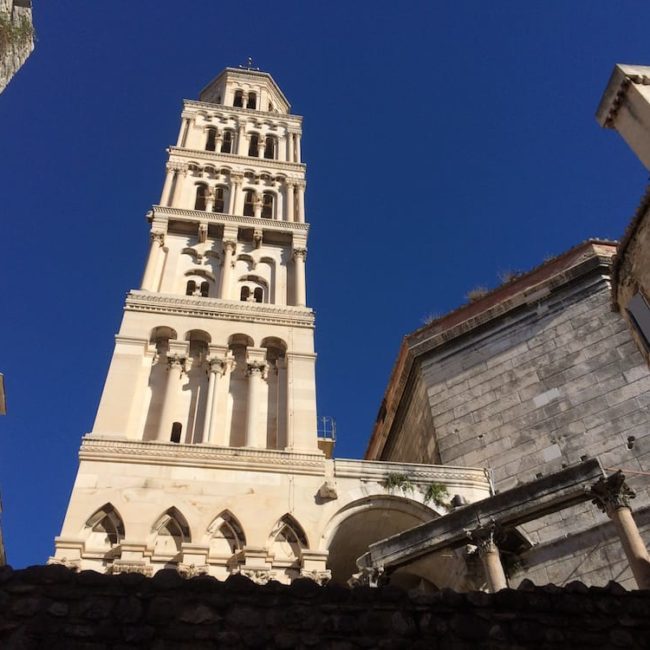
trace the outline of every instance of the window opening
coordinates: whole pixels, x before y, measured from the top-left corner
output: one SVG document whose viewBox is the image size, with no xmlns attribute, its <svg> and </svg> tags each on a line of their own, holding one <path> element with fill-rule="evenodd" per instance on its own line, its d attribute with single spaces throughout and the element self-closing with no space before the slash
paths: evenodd
<svg viewBox="0 0 650 650">
<path fill-rule="evenodd" d="M 247 108 L 250 109 L 256 109 L 256 93 L 249 93 L 248 97 Z"/>
<path fill-rule="evenodd" d="M 646 349 L 650 349 L 650 307 L 641 293 L 637 292 L 630 300 L 627 306 L 627 310 L 631 317 L 645 345 Z"/>
<path fill-rule="evenodd" d="M 216 151 L 216 137 L 217 133 L 215 128 L 210 128 L 207 133 L 207 137 L 205 149 L 208 151 Z"/>
<path fill-rule="evenodd" d="M 233 145 L 233 133 L 230 131 L 224 131 L 222 144 L 221 149 L 221 153 L 232 153 Z"/>
<path fill-rule="evenodd" d="M 276 154 L 275 152 L 276 148 L 276 142 L 275 138 L 271 136 L 267 136 L 265 141 L 265 145 L 264 158 L 267 159 L 276 159 Z"/>
<path fill-rule="evenodd" d="M 239 90 L 235 92 L 235 93 L 233 105 L 235 107 L 243 107 L 243 91 Z"/>
<path fill-rule="evenodd" d="M 186 289 L 186 295 L 190 296 L 194 295 L 194 294 L 196 290 L 196 283 L 194 280 L 190 280 L 187 282 Z"/>
<path fill-rule="evenodd" d="M 225 195 L 223 187 L 215 187 L 215 195 L 214 200 L 213 211 L 216 212 L 223 213 L 225 210 Z"/>
<path fill-rule="evenodd" d="M 249 297 L 250 293 L 250 289 L 248 286 L 244 286 L 241 288 L 240 295 L 240 300 L 243 301 L 247 301 Z"/>
<path fill-rule="evenodd" d="M 258 157 L 259 153 L 258 142 L 259 144 L 259 138 L 257 134 L 253 133 L 250 138 L 249 148 L 248 155 L 251 157 Z"/>
<path fill-rule="evenodd" d="M 194 210 L 205 210 L 207 202 L 207 186 L 202 184 L 197 186 L 195 203 Z"/>
<path fill-rule="evenodd" d="M 244 216 L 254 217 L 254 192 L 251 190 L 247 190 L 245 195 L 244 208 Z"/>
<path fill-rule="evenodd" d="M 207 281 L 203 281 L 200 286 L 200 292 L 202 297 L 208 297 L 209 293 L 209 282 Z"/>
<path fill-rule="evenodd" d="M 273 206 L 274 198 L 272 194 L 268 193 L 263 193 L 263 199 L 262 212 L 261 214 L 262 218 L 271 219 L 273 218 Z"/>
<path fill-rule="evenodd" d="M 255 302 L 260 303 L 264 302 L 263 301 L 263 290 L 261 287 L 257 287 L 254 291 L 254 296 Z"/>
<path fill-rule="evenodd" d="M 171 433 L 171 443 L 180 443 L 181 439 L 182 428 L 182 424 L 179 422 L 174 422 L 172 426 Z"/>
</svg>

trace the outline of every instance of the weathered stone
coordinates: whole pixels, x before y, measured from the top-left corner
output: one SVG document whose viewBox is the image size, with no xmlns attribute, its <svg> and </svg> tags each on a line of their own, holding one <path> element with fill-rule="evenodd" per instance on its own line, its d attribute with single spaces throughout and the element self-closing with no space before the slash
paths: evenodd
<svg viewBox="0 0 650 650">
<path fill-rule="evenodd" d="M 456 614 L 451 621 L 451 627 L 460 638 L 466 640 L 479 640 L 487 637 L 492 626 L 489 622 L 474 615 L 470 614 Z"/>
<path fill-rule="evenodd" d="M 52 602 L 47 609 L 47 612 L 53 616 L 58 617 L 62 617 L 67 615 L 70 609 L 69 604 L 62 602 Z"/>
<path fill-rule="evenodd" d="M 179 617 L 179 620 L 186 623 L 198 624 L 213 623 L 218 622 L 222 618 L 213 608 L 203 604 L 194 602 L 185 604 Z"/>
<path fill-rule="evenodd" d="M 133 595 L 119 600 L 116 606 L 115 613 L 117 619 L 128 623 L 132 623 L 139 620 L 143 615 L 144 609 L 141 600 Z"/>
<path fill-rule="evenodd" d="M 152 579 L 152 583 L 155 588 L 159 590 L 164 590 L 177 589 L 184 581 L 177 571 L 173 569 L 164 569 L 157 572 Z"/>
<path fill-rule="evenodd" d="M 397 634 L 405 636 L 410 636 L 417 633 L 418 629 L 412 615 L 403 611 L 396 611 L 391 618 L 391 627 Z"/>
</svg>

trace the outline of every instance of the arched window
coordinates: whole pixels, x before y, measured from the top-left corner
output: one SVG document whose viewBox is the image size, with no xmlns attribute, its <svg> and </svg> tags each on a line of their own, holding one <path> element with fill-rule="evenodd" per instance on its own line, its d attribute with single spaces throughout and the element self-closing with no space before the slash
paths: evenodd
<svg viewBox="0 0 650 650">
<path fill-rule="evenodd" d="M 86 522 L 85 527 L 90 533 L 86 543 L 89 547 L 102 548 L 119 544 L 125 536 L 124 524 L 119 514 L 111 504 L 107 503 L 93 514 Z"/>
<path fill-rule="evenodd" d="M 174 558 L 182 549 L 182 544 L 191 542 L 190 530 L 185 518 L 176 508 L 172 507 L 163 514 L 153 526 L 152 532 L 155 536 L 153 552 L 154 556 Z"/>
<path fill-rule="evenodd" d="M 251 133 L 250 139 L 248 155 L 252 157 L 259 157 L 259 136 L 255 133 Z"/>
<path fill-rule="evenodd" d="M 260 303 L 264 302 L 263 301 L 263 290 L 261 287 L 257 287 L 254 291 L 254 296 L 255 302 Z"/>
<path fill-rule="evenodd" d="M 236 107 L 243 107 L 243 93 L 240 89 L 235 92 L 233 106 Z"/>
<path fill-rule="evenodd" d="M 214 198 L 213 211 L 216 212 L 223 213 L 225 210 L 225 196 L 224 187 L 220 186 L 216 186 L 214 190 Z"/>
<path fill-rule="evenodd" d="M 190 280 L 187 282 L 186 289 L 186 295 L 191 296 L 195 295 L 196 287 L 196 283 L 194 280 Z"/>
<path fill-rule="evenodd" d="M 223 134 L 223 138 L 221 148 L 221 153 L 232 153 L 233 149 L 233 132 L 229 130 L 225 130 Z"/>
<path fill-rule="evenodd" d="M 209 293 L 209 286 L 210 286 L 208 281 L 203 281 L 200 286 L 200 292 L 202 297 L 208 297 Z"/>
<path fill-rule="evenodd" d="M 247 286 L 242 286 L 240 294 L 240 300 L 243 301 L 247 301 L 250 295 L 250 288 Z"/>
<path fill-rule="evenodd" d="M 254 204 L 255 194 L 253 190 L 246 190 L 244 204 L 244 210 L 243 214 L 245 216 L 254 217 Z"/>
<path fill-rule="evenodd" d="M 181 439 L 182 429 L 182 424 L 179 422 L 173 422 L 171 432 L 171 437 L 170 439 L 172 443 L 180 443 Z"/>
<path fill-rule="evenodd" d="M 247 106 L 248 109 L 256 109 L 257 100 L 256 93 L 252 92 L 251 91 L 248 95 L 248 99 Z"/>
<path fill-rule="evenodd" d="M 208 193 L 206 184 L 197 184 L 196 195 L 194 210 L 205 210 L 207 202 L 207 195 Z"/>
<path fill-rule="evenodd" d="M 263 195 L 263 200 L 261 216 L 266 219 L 273 219 L 274 203 L 274 195 L 266 191 Z"/>
<path fill-rule="evenodd" d="M 276 159 L 276 139 L 272 136 L 267 136 L 265 140 L 265 144 L 264 159 Z"/>
<path fill-rule="evenodd" d="M 208 151 L 216 151 L 216 138 L 217 132 L 215 128 L 209 128 L 207 132 L 207 137 L 205 149 Z"/>
</svg>

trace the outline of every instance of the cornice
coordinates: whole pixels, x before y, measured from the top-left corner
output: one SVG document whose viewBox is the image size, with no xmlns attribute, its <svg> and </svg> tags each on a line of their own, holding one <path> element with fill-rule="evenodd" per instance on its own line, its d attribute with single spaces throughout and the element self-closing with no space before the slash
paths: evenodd
<svg viewBox="0 0 650 650">
<path fill-rule="evenodd" d="M 334 459 L 334 478 L 350 478 L 380 482 L 386 479 L 387 475 L 391 473 L 397 473 L 407 475 L 410 481 L 417 484 L 429 484 L 434 482 L 449 486 L 460 487 L 469 487 L 483 489 L 489 494 L 490 484 L 485 469 L 464 467 L 394 462 L 359 460 Z"/>
<path fill-rule="evenodd" d="M 283 221 L 210 212 L 198 210 L 191 210 L 153 205 L 153 219 L 170 219 L 189 222 L 215 224 L 235 224 L 242 227 L 272 231 L 292 233 L 306 237 L 309 230 L 309 224 L 303 223 Z"/>
<path fill-rule="evenodd" d="M 153 293 L 133 289 L 127 296 L 125 306 L 125 311 L 138 311 L 142 312 L 171 314 L 210 319 L 217 319 L 277 325 L 285 325 L 293 327 L 314 327 L 315 317 L 313 310 L 301 307 L 274 305 L 262 303 L 252 303 L 241 301 L 191 297 L 171 294 Z"/>
<path fill-rule="evenodd" d="M 184 158 L 205 160 L 213 162 L 220 160 L 250 168 L 258 168 L 263 173 L 264 169 L 277 169 L 305 173 L 306 167 L 306 163 L 296 163 L 264 158 L 258 158 L 247 156 L 210 151 L 191 149 L 174 146 L 168 148 L 169 155 L 181 156 Z"/>
<path fill-rule="evenodd" d="M 230 106 L 195 100 L 184 99 L 184 106 L 209 111 L 212 115 L 216 116 L 220 113 L 225 114 L 245 115 L 253 118 L 258 117 L 268 118 L 279 121 L 283 121 L 296 123 L 299 125 L 303 122 L 303 117 L 295 114 L 271 112 Z"/>
<path fill-rule="evenodd" d="M 631 84 L 638 85 L 650 85 L 650 67 L 646 66 L 641 66 L 617 64 L 614 69 L 611 75 L 596 112 L 596 118 L 600 125 L 606 128 L 613 128 L 617 113 L 625 99 L 628 89 Z"/>
<path fill-rule="evenodd" d="M 209 469 L 242 469 L 263 472 L 284 473 L 308 475 L 325 475 L 325 456 L 321 453 L 290 452 L 277 450 L 221 447 L 202 444 L 179 444 L 148 441 L 133 441 L 120 439 L 97 437 L 90 434 L 83 438 L 79 455 L 80 461 L 112 462 L 174 466 L 197 467 Z"/>
</svg>

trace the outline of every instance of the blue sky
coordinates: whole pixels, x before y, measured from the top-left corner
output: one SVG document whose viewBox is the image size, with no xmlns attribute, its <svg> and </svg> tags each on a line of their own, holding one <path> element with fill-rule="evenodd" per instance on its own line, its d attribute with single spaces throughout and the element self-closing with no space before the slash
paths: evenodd
<svg viewBox="0 0 650 650">
<path fill-rule="evenodd" d="M 564 1 L 346 2 L 218 3 L 210 0 L 35 1 L 37 50 L 0 97 L 0 200 L 3 315 L 1 319 L 0 370 L 6 374 L 9 414 L 0 420 L 0 485 L 4 505 L 3 526 L 10 563 L 17 567 L 44 562 L 54 547 L 76 471 L 79 440 L 91 428 L 117 331 L 125 292 L 139 284 L 147 246 L 146 210 L 160 197 L 167 146 L 176 142 L 182 98 L 197 98 L 199 90 L 225 66 L 243 63 L 249 55 L 276 79 L 298 113 L 304 115 L 303 157 L 308 166 L 307 217 L 312 224 L 308 263 L 308 303 L 317 310 L 318 392 L 320 413 L 337 418 L 339 457 L 361 457 L 403 334 L 418 328 L 428 314 L 442 314 L 463 302 L 465 293 L 477 285 L 496 286 L 500 272 L 531 267 L 589 237 L 619 238 L 639 201 L 647 179 L 645 170 L 615 133 L 600 129 L 592 116 L 615 62 L 650 64 L 647 36 L 650 8 L 647 2 Z"/>
</svg>

